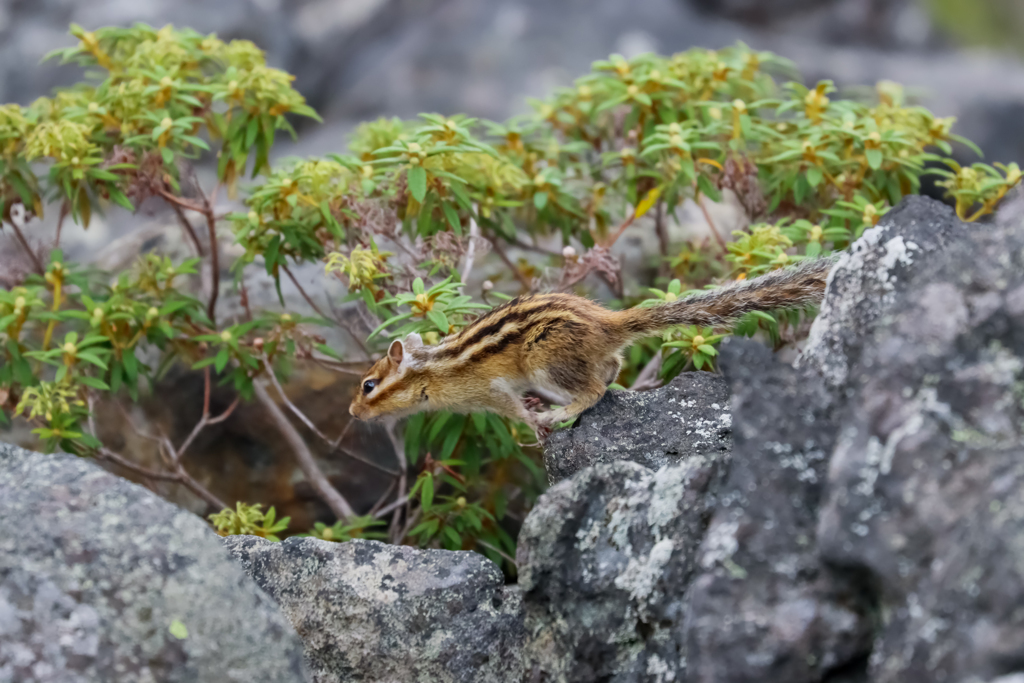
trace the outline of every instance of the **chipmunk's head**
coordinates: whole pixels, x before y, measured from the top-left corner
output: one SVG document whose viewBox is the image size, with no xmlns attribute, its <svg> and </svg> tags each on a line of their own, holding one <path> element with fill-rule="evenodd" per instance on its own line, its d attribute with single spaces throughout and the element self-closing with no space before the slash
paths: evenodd
<svg viewBox="0 0 1024 683">
<path fill-rule="evenodd" d="M 397 340 L 392 343 L 386 355 L 375 363 L 362 377 L 360 385 L 350 406 L 350 414 L 361 420 L 368 420 L 386 415 L 399 416 L 411 414 L 425 408 L 427 400 L 425 374 L 422 370 L 423 360 L 420 353 L 423 343 L 419 334 L 408 334 L 404 340 Z"/>
</svg>

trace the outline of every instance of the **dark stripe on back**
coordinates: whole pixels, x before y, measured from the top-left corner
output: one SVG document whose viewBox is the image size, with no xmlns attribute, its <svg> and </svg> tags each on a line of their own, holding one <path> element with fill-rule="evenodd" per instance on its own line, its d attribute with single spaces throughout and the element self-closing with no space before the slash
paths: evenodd
<svg viewBox="0 0 1024 683">
<path fill-rule="evenodd" d="M 535 314 L 543 312 L 555 306 L 555 301 L 548 301 L 534 307 L 521 309 L 506 313 L 504 309 L 509 308 L 518 303 L 525 305 L 531 301 L 532 297 L 524 300 L 516 299 L 484 316 L 462 331 L 450 344 L 443 347 L 436 352 L 435 358 L 440 359 L 456 356 L 468 348 L 491 336 L 498 334 L 506 324 L 519 322 L 526 319 Z"/>
</svg>

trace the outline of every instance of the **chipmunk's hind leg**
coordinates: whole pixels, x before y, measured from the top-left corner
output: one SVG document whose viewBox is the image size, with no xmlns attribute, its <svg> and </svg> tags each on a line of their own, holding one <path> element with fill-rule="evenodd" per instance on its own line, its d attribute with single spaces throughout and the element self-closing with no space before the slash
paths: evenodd
<svg viewBox="0 0 1024 683">
<path fill-rule="evenodd" d="M 568 405 L 538 415 L 541 424 L 550 427 L 575 417 L 598 402 L 605 393 L 607 386 L 600 375 L 593 375 L 587 384 L 573 393 L 574 398 Z"/>
</svg>

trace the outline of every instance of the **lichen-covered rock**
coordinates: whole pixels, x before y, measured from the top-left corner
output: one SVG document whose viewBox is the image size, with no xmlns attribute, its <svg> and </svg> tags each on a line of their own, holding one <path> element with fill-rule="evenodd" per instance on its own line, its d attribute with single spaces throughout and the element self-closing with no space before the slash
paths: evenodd
<svg viewBox="0 0 1024 683">
<path fill-rule="evenodd" d="M 959 221 L 949 206 L 925 197 L 910 196 L 886 214 L 875 228 L 867 230 L 839 259 L 829 278 L 828 291 L 818 316 L 812 326 L 809 339 L 798 361 L 798 365 L 814 369 L 824 377 L 829 386 L 839 389 L 845 388 L 851 367 L 858 363 L 865 344 L 878 324 L 890 310 L 897 299 L 897 293 L 912 289 L 919 280 L 929 277 L 932 260 L 951 244 L 963 238 L 972 228 Z"/>
<path fill-rule="evenodd" d="M 856 585 L 822 566 L 814 541 L 826 473 L 837 430 L 833 409 L 835 402 L 816 375 L 778 362 L 768 348 L 755 341 L 732 339 L 722 346 L 721 363 L 731 387 L 734 419 L 732 463 L 698 556 L 699 573 L 688 590 L 687 645 L 688 681 L 771 681 L 803 683 L 820 682 L 826 673 L 864 659 L 871 647 L 873 600 Z"/>
<path fill-rule="evenodd" d="M 113 476 L 85 460 L 64 454 L 42 455 L 0 443 L 0 683 L 75 683 L 89 681 L 196 683 L 296 683 L 308 680 L 299 639 L 279 609 L 228 556 L 216 535 L 201 519 L 164 501 L 140 487 Z"/>
<path fill-rule="evenodd" d="M 249 535 L 225 538 L 226 546 L 252 578 L 278 602 L 300 635 L 315 682 L 434 683 L 519 682 L 522 677 L 521 651 L 524 634 L 521 601 L 517 589 L 505 587 L 502 573 L 493 563 L 477 553 L 417 549 L 362 540 L 337 544 L 310 538 L 291 538 L 276 544 Z"/>
<path fill-rule="evenodd" d="M 580 416 L 572 427 L 554 432 L 545 444 L 545 465 L 550 483 L 561 481 L 589 465 L 622 460 L 634 461 L 654 471 L 693 455 L 711 453 L 728 454 L 731 447 L 731 420 L 728 385 L 722 377 L 709 373 L 684 373 L 664 387 L 647 392 L 608 391 L 598 403 Z"/>
<path fill-rule="evenodd" d="M 686 591 L 696 566 L 697 551 L 728 456 L 718 451 L 696 456 L 654 472 L 633 462 L 598 463 L 553 487 L 541 497 L 520 531 L 517 561 L 529 639 L 525 655 L 528 680 L 560 682 L 681 681 L 685 668 L 685 638 L 681 628 L 684 619 Z"/>
<path fill-rule="evenodd" d="M 928 254 L 911 289 L 897 288 L 897 296 L 850 371 L 848 412 L 830 464 L 828 497 L 820 520 L 818 543 L 826 562 L 869 574 L 879 593 L 884 621 L 870 660 L 871 679 L 880 683 L 903 681 L 984 681 L 1020 671 L 1024 653 L 1024 413 L 1024 225 L 964 227 L 963 237 L 939 253 Z"/>
</svg>

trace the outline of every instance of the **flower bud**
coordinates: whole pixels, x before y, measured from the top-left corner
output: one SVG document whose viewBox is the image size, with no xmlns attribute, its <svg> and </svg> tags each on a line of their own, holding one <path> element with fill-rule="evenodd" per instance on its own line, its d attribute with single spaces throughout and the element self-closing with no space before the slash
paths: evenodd
<svg viewBox="0 0 1024 683">
<path fill-rule="evenodd" d="M 577 254 L 576 250 L 571 246 L 568 245 L 563 248 L 562 252 L 562 256 L 566 259 L 572 260 L 576 258 Z"/>
<path fill-rule="evenodd" d="M 232 340 L 232 335 L 229 330 L 225 330 L 220 333 L 220 339 L 224 342 L 228 342 Z"/>
<path fill-rule="evenodd" d="M 486 292 L 493 290 L 494 286 L 493 282 L 490 280 L 485 280 L 482 284 L 482 289 Z"/>
</svg>

